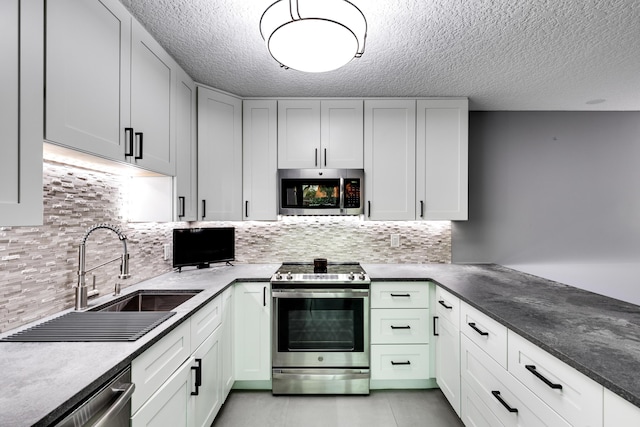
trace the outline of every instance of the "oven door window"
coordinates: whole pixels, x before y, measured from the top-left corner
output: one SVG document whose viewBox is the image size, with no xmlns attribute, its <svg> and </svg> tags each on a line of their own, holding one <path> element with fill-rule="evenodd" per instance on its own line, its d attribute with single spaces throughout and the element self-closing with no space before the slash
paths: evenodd
<svg viewBox="0 0 640 427">
<path fill-rule="evenodd" d="M 279 352 L 302 352 L 306 351 L 339 352 L 364 352 L 364 341 L 363 300 L 359 298 L 287 298 L 278 300 L 278 319 L 277 344 Z"/>
</svg>

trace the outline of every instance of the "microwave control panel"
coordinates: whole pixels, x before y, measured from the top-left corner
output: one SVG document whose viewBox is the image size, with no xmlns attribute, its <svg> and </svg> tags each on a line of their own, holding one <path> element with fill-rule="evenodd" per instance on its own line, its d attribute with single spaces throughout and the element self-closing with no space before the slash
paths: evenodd
<svg viewBox="0 0 640 427">
<path fill-rule="evenodd" d="M 345 179 L 344 187 L 345 186 L 344 208 L 360 208 L 361 204 L 360 195 L 361 195 L 360 188 L 360 179 Z"/>
</svg>

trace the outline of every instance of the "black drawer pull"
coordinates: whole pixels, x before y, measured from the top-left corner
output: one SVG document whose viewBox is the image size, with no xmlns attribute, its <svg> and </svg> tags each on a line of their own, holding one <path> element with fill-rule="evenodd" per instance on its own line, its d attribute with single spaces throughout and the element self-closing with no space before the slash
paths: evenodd
<svg viewBox="0 0 640 427">
<path fill-rule="evenodd" d="M 398 294 L 390 293 L 391 297 L 405 297 L 410 298 L 411 296 L 411 294 Z"/>
<path fill-rule="evenodd" d="M 199 366 L 192 366 L 190 370 L 195 371 L 196 376 L 195 381 L 195 391 L 191 391 L 191 395 L 196 395 L 196 397 L 199 393 L 199 388 L 202 384 L 202 359 L 195 359 L 195 363 Z"/>
<path fill-rule="evenodd" d="M 402 365 L 410 365 L 411 363 L 410 361 L 400 362 L 391 361 L 391 363 L 393 366 Z"/>
<path fill-rule="evenodd" d="M 561 384 L 553 383 L 548 379 L 538 372 L 535 365 L 525 365 L 525 368 L 548 386 L 553 389 L 557 389 L 562 390 L 563 386 Z"/>
<path fill-rule="evenodd" d="M 439 318 L 438 316 L 434 316 L 433 319 L 433 335 L 435 336 L 439 336 L 439 334 L 437 330 L 437 322 Z"/>
<path fill-rule="evenodd" d="M 453 310 L 451 309 L 454 307 L 446 305 L 445 301 L 443 300 L 439 300 L 438 303 L 445 308 L 449 310 Z"/>
<path fill-rule="evenodd" d="M 179 202 L 180 209 L 179 210 L 178 217 L 181 218 L 185 216 L 185 211 L 186 207 L 185 202 L 186 204 L 186 200 L 185 196 L 178 196 Z"/>
<path fill-rule="evenodd" d="M 134 158 L 135 160 L 139 160 L 143 159 L 143 133 L 141 132 L 137 132 L 136 131 L 135 136 L 138 137 L 139 147 L 138 145 L 139 152 L 138 150 L 138 155 L 135 155 Z"/>
<path fill-rule="evenodd" d="M 493 396 L 510 412 L 513 413 L 517 413 L 518 409 L 510 406 L 503 400 L 500 394 L 500 391 L 492 391 Z"/>
<path fill-rule="evenodd" d="M 471 322 L 467 324 L 469 325 L 469 326 L 481 335 L 484 336 L 488 336 L 489 334 L 490 333 L 481 330 L 477 327 L 475 322 Z"/>
<path fill-rule="evenodd" d="M 390 327 L 395 330 L 396 329 L 410 329 L 412 328 L 408 325 L 404 326 L 397 326 L 391 325 Z"/>
<path fill-rule="evenodd" d="M 125 137 L 126 137 L 128 133 L 128 142 L 127 144 L 128 146 L 125 152 L 125 156 L 128 157 L 134 156 L 134 129 L 130 127 L 125 127 L 124 132 L 125 130 Z"/>
</svg>

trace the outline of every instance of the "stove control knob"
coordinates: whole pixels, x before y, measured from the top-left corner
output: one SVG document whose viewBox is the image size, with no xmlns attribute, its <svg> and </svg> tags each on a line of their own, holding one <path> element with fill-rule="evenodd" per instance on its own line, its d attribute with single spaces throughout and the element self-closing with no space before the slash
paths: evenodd
<svg viewBox="0 0 640 427">
<path fill-rule="evenodd" d="M 360 272 L 359 279 L 359 280 L 364 281 L 366 278 L 365 274 L 362 272 L 361 274 Z"/>
<path fill-rule="evenodd" d="M 352 272 L 350 272 L 348 276 L 349 281 L 350 280 L 354 280 L 355 278 L 354 273 Z"/>
<path fill-rule="evenodd" d="M 292 273 L 290 272 L 288 272 L 286 277 L 288 281 L 289 280 L 292 280 L 293 278 Z"/>
<path fill-rule="evenodd" d="M 279 271 L 276 275 L 276 280 L 282 280 L 282 275 Z"/>
</svg>

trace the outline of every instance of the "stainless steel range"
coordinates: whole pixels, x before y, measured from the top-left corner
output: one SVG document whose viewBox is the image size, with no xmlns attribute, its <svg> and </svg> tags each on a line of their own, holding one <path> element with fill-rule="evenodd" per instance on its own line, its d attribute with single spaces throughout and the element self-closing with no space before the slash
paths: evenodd
<svg viewBox="0 0 640 427">
<path fill-rule="evenodd" d="M 271 279 L 273 305 L 272 394 L 369 394 L 370 365 L 369 296 L 370 278 L 358 263 L 327 263 L 322 258 L 312 263 L 284 263 Z"/>
</svg>

